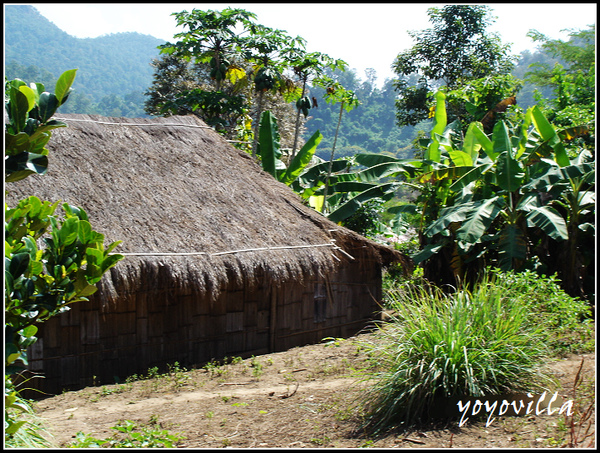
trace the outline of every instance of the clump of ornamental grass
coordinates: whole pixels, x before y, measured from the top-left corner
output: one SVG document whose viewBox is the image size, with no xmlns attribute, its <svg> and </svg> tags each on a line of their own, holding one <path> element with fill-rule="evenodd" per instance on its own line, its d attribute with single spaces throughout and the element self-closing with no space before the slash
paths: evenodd
<svg viewBox="0 0 600 453">
<path fill-rule="evenodd" d="M 495 285 L 494 279 L 485 279 L 472 291 L 463 289 L 449 295 L 436 288 L 413 286 L 390 292 L 390 301 L 393 312 L 391 321 L 381 326 L 376 334 L 376 340 L 369 347 L 369 355 L 378 365 L 367 372 L 365 379 L 373 383 L 362 397 L 360 403 L 364 410 L 363 429 L 374 434 L 394 428 L 402 428 L 431 420 L 441 399 L 457 397 L 496 395 L 513 391 L 535 391 L 550 383 L 550 377 L 543 372 L 544 360 L 548 355 L 542 330 L 529 316 L 529 309 L 520 298 L 506 298 L 502 287 Z"/>
</svg>

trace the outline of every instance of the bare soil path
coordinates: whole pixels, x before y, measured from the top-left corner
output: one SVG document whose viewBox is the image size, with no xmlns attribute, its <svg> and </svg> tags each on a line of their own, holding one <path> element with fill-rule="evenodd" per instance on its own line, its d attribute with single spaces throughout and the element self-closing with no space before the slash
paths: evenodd
<svg viewBox="0 0 600 453">
<path fill-rule="evenodd" d="M 78 430 L 102 440 L 115 433 L 111 428 L 120 420 L 130 420 L 140 424 L 160 427 L 185 436 L 176 446 L 186 448 L 215 448 L 224 447 L 247 448 L 355 448 L 364 447 L 387 448 L 527 448 L 568 446 L 595 447 L 595 405 L 591 417 L 570 427 L 571 418 L 557 415 L 499 417 L 487 428 L 485 420 L 472 422 L 460 428 L 456 423 L 404 432 L 395 432 L 375 439 L 357 433 L 358 410 L 353 404 L 364 386 L 352 372 L 365 366 L 362 342 L 372 339 L 370 334 L 363 334 L 331 344 L 312 345 L 243 360 L 238 358 L 226 365 L 213 364 L 205 368 L 187 371 L 172 368 L 171 372 L 121 384 L 93 387 L 40 400 L 35 405 L 38 414 L 44 418 L 57 446 L 69 446 Z M 573 355 L 548 365 L 562 385 L 560 394 L 575 401 L 575 409 L 580 412 L 594 400 L 595 378 L 595 354 Z M 580 368 L 583 382 L 574 392 L 573 385 Z M 583 440 L 583 433 L 589 424 L 592 435 Z"/>
</svg>

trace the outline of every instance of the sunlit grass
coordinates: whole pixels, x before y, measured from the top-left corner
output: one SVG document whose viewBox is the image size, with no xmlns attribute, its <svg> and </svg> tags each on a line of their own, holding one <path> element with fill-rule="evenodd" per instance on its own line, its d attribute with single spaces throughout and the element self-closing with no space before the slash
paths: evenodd
<svg viewBox="0 0 600 453">
<path fill-rule="evenodd" d="M 442 397 L 479 396 L 498 394 L 509 391 L 532 391 L 547 383 L 550 379 L 542 372 L 542 365 L 549 352 L 544 342 L 543 328 L 530 318 L 531 311 L 521 299 L 507 297 L 504 288 L 487 279 L 471 291 L 461 290 L 449 295 L 435 288 L 421 287 L 409 287 L 389 292 L 393 312 L 391 321 L 380 328 L 376 335 L 379 341 L 374 342 L 370 352 L 380 371 L 371 371 L 366 378 L 374 383 L 364 396 L 365 417 L 364 428 L 374 433 L 394 427 L 407 426 L 429 419 L 436 399 Z"/>
<path fill-rule="evenodd" d="M 5 447 L 10 448 L 25 448 L 29 449 L 38 448 L 53 448 L 56 446 L 52 436 L 49 432 L 45 420 L 37 415 L 29 401 L 19 397 L 19 404 L 24 410 L 15 411 L 12 409 L 7 409 L 7 412 L 14 412 L 10 415 L 17 417 L 26 422 L 15 433 L 10 436 L 5 436 Z"/>
</svg>

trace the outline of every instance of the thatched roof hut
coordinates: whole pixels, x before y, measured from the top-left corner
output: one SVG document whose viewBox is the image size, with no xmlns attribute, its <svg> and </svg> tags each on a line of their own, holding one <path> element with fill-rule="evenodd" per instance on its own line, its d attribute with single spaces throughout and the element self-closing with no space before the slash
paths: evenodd
<svg viewBox="0 0 600 453">
<path fill-rule="evenodd" d="M 211 349 L 209 354 L 187 354 L 188 361 L 211 360 L 219 351 L 244 353 L 283 348 L 310 341 L 313 337 L 295 334 L 297 341 L 276 341 L 274 306 L 285 307 L 290 302 L 313 306 L 320 291 L 330 303 L 335 299 L 331 287 L 315 289 L 318 281 L 331 281 L 330 276 L 343 274 L 345 265 L 359 266 L 346 277 L 358 285 L 361 272 L 374 301 L 380 298 L 380 283 L 368 281 L 387 264 L 405 259 L 401 254 L 333 223 L 303 204 L 298 196 L 267 173 L 248 155 L 230 146 L 220 135 L 194 116 L 145 119 L 109 118 L 90 115 L 61 115 L 69 127 L 55 130 L 48 146 L 50 150 L 48 173 L 8 185 L 7 204 L 31 194 L 45 200 L 60 200 L 85 209 L 95 230 L 105 234 L 106 242 L 123 241 L 116 251 L 127 256 L 102 279 L 99 292 L 90 301 L 59 317 L 62 321 L 49 321 L 40 331 L 49 337 L 52 328 L 79 326 L 72 339 L 75 343 L 97 345 L 83 352 L 57 343 L 49 353 L 48 339 L 32 353 L 34 363 L 48 374 L 47 357 L 94 355 L 108 349 L 107 338 L 118 337 L 123 348 L 149 344 L 149 334 L 143 330 L 152 330 L 149 304 L 160 304 L 154 311 L 164 317 L 177 306 L 204 306 L 200 309 L 183 308 L 182 322 L 170 329 L 182 331 L 195 315 L 225 316 L 229 334 L 240 323 L 240 331 L 267 329 L 270 340 L 250 345 L 247 337 L 231 348 Z M 149 352 L 147 359 L 138 361 L 138 368 L 175 358 L 173 354 Z M 268 326 L 257 327 L 261 322 L 248 314 L 247 309 L 252 302 L 258 304 L 253 311 L 267 310 Z M 110 321 L 112 332 L 103 332 L 101 325 L 113 313 L 131 313 L 126 321 Z M 83 385 L 92 370 L 81 365 L 77 383 L 64 382 L 60 385 Z M 83 317 L 86 312 L 100 313 L 102 318 L 86 329 Z M 341 324 L 361 321 L 354 327 L 365 326 L 364 312 L 356 319 L 346 313 Z M 376 307 L 370 299 L 362 302 L 372 314 Z M 314 296 L 309 300 L 293 288 L 302 288 Z M 154 339 L 165 338 L 167 328 L 155 332 Z M 195 333 L 186 333 L 181 341 L 194 341 Z M 323 327 L 335 327 L 329 321 L 322 319 Z M 140 328 L 140 319 L 146 319 L 149 326 Z M 121 332 L 113 326 L 126 322 Z"/>
</svg>

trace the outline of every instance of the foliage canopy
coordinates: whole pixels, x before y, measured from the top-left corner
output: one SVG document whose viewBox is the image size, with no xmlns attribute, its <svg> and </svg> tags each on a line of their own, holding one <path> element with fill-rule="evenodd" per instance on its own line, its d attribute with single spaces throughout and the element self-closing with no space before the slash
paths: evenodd
<svg viewBox="0 0 600 453">
<path fill-rule="evenodd" d="M 443 86 L 450 90 L 457 88 L 471 80 L 494 74 L 506 74 L 514 67 L 514 57 L 509 57 L 509 46 L 501 44 L 499 37 L 486 31 L 491 22 L 489 6 L 480 5 L 447 5 L 442 8 L 429 8 L 428 14 L 434 27 L 418 32 L 408 32 L 416 43 L 412 48 L 399 54 L 392 65 L 399 78 L 394 82 L 400 98 L 397 102 L 397 119 L 399 125 L 415 125 L 429 116 L 428 100 L 433 92 Z"/>
</svg>

